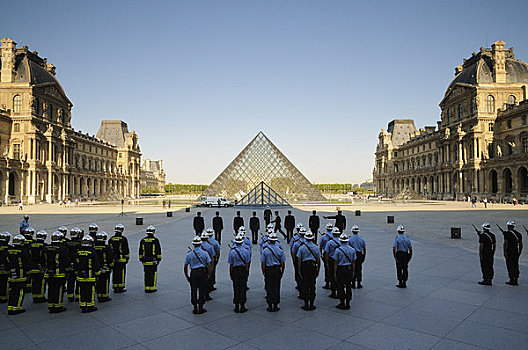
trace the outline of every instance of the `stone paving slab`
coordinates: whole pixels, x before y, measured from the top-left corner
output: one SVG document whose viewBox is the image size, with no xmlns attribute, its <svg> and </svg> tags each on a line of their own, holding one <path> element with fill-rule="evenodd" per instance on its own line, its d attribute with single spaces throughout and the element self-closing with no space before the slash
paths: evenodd
<svg viewBox="0 0 528 350">
<path fill-rule="evenodd" d="M 45 305 L 32 303 L 29 296 L 25 300 L 26 313 L 14 316 L 0 315 L 0 349 L 165 349 L 169 348 L 188 349 L 414 349 L 523 349 L 528 341 L 528 309 L 527 266 L 521 265 L 520 287 L 504 286 L 507 276 L 500 244 L 495 262 L 496 277 L 491 288 L 475 284 L 480 278 L 478 255 L 468 247 L 445 244 L 443 236 L 437 240 L 408 228 L 408 233 L 413 240 L 415 253 L 410 265 L 409 288 L 396 289 L 395 267 L 391 252 L 395 226 L 386 224 L 380 213 L 358 217 L 347 211 L 348 227 L 358 223 L 369 248 L 364 266 L 364 289 L 353 291 L 351 310 L 339 310 L 335 308 L 337 301 L 328 297 L 329 292 L 321 288 L 323 283 L 321 275 L 317 283 L 316 311 L 305 312 L 294 288 L 293 268 L 288 252 L 285 275 L 282 282 L 280 312 L 270 313 L 266 311 L 264 284 L 258 260 L 258 249 L 254 248 L 249 284 L 247 313 L 235 314 L 232 309 L 232 288 L 227 265 L 227 245 L 232 239 L 231 221 L 236 209 L 221 209 L 227 227 L 223 234 L 222 256 L 217 271 L 217 291 L 212 293 L 213 300 L 206 304 L 208 312 L 202 315 L 193 315 L 190 303 L 189 286 L 183 275 L 183 259 L 193 236 L 192 221 L 196 208 L 191 213 L 177 212 L 171 220 L 165 221 L 161 214 L 152 214 L 152 222 L 159 221 L 157 233 L 163 247 L 163 258 L 158 275 L 158 294 L 143 293 L 143 269 L 137 258 L 138 244 L 145 226 L 127 226 L 126 234 L 131 245 L 131 260 L 127 268 L 127 293 L 113 294 L 111 302 L 98 304 L 99 310 L 90 314 L 81 314 L 76 303 L 66 303 L 67 313 L 48 315 Z M 398 212 L 399 221 L 409 228 L 416 217 L 415 213 Z M 82 217 L 62 217 L 72 222 L 99 222 L 97 215 Z M 443 217 L 446 223 L 454 212 L 443 213 L 431 212 L 431 226 Z M 311 211 L 292 209 L 295 216 L 306 224 Z M 110 227 L 117 221 L 114 213 L 102 217 L 102 224 Z M 217 208 L 201 210 L 208 224 Z M 40 213 L 33 220 L 49 224 L 53 219 Z M 507 220 L 512 211 L 493 214 L 498 220 Z M 241 209 L 246 221 L 253 209 Z M 473 221 L 474 212 L 468 211 L 466 218 Z"/>
</svg>

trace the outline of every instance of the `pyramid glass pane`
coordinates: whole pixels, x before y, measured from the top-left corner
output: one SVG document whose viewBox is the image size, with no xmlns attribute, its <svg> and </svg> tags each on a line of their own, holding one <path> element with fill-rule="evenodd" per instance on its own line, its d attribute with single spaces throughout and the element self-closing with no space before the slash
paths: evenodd
<svg viewBox="0 0 528 350">
<path fill-rule="evenodd" d="M 256 187 L 262 182 L 268 185 L 281 197 L 288 202 L 313 202 L 326 201 L 323 196 L 261 131 L 213 182 L 203 194 L 209 196 L 222 196 L 239 200 Z"/>
</svg>

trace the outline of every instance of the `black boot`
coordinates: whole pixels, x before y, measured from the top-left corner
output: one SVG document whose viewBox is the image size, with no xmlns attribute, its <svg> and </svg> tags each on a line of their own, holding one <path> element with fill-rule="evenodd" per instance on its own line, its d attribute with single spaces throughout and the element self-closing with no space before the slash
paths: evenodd
<svg viewBox="0 0 528 350">
<path fill-rule="evenodd" d="M 307 311 L 310 310 L 309 306 L 308 299 L 305 299 L 305 302 L 303 306 L 301 306 L 302 309 Z"/>
<path fill-rule="evenodd" d="M 350 301 L 348 298 L 345 302 L 345 309 L 348 310 L 350 309 Z"/>
<path fill-rule="evenodd" d="M 240 307 L 240 313 L 244 313 L 249 310 L 245 307 L 245 304 L 241 304 Z"/>
<path fill-rule="evenodd" d="M 203 305 L 199 305 L 198 312 L 198 314 L 202 314 L 206 312 L 207 312 L 207 310 L 203 308 Z"/>
<path fill-rule="evenodd" d="M 312 298 L 309 302 L 309 310 L 312 311 L 310 310 L 315 310 L 316 308 L 315 304 L 314 306 L 314 301 Z"/>
<path fill-rule="evenodd" d="M 267 307 L 266 311 L 271 312 L 273 312 L 273 307 L 271 303 L 268 303 L 268 307 Z"/>
<path fill-rule="evenodd" d="M 357 283 L 357 288 L 360 289 L 363 287 L 360 280 L 358 280 Z"/>
<path fill-rule="evenodd" d="M 193 314 L 198 314 L 198 309 L 197 305 L 194 305 Z"/>
<path fill-rule="evenodd" d="M 321 288 L 326 289 L 328 289 L 326 290 L 330 289 L 330 287 L 329 282 L 326 282 L 324 286 Z"/>
<path fill-rule="evenodd" d="M 344 300 L 340 300 L 342 301 L 337 305 L 336 304 L 336 308 L 343 310 L 345 309 L 345 305 Z"/>
<path fill-rule="evenodd" d="M 234 311 L 235 313 L 239 313 L 240 312 L 240 308 L 238 302 L 236 305 L 235 303 Z"/>
<path fill-rule="evenodd" d="M 352 280 L 351 284 L 351 288 L 354 289 L 356 289 L 356 281 L 354 280 Z"/>
<path fill-rule="evenodd" d="M 279 308 L 278 304 L 274 304 L 273 308 L 273 312 L 276 312 L 280 310 L 280 306 Z"/>
</svg>

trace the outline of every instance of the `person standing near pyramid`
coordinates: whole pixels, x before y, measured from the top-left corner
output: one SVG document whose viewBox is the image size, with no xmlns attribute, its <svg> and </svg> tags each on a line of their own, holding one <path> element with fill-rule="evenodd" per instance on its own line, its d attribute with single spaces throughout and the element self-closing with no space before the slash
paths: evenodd
<svg viewBox="0 0 528 350">
<path fill-rule="evenodd" d="M 265 224 L 267 227 L 270 223 L 272 218 L 272 212 L 269 206 L 268 205 L 264 211 L 264 218 Z"/>
<path fill-rule="evenodd" d="M 275 211 L 275 219 L 270 222 L 275 224 L 274 231 L 276 233 L 278 231 L 282 234 L 285 239 L 287 239 L 287 235 L 283 232 L 281 223 L 282 221 L 281 217 L 279 215 L 279 211 Z M 288 242 L 289 244 L 289 239 Z"/>
<path fill-rule="evenodd" d="M 293 232 L 295 227 L 295 218 L 292 214 L 291 210 L 288 210 L 288 215 L 285 216 L 284 226 L 286 230 L 287 238 L 287 239 L 288 244 L 291 240 L 293 236 Z"/>
<path fill-rule="evenodd" d="M 241 216 L 240 217 L 241 213 L 240 211 L 237 211 L 236 216 L 233 220 L 234 235 L 236 236 L 238 234 L 239 228 L 244 226 L 244 220 Z"/>
</svg>

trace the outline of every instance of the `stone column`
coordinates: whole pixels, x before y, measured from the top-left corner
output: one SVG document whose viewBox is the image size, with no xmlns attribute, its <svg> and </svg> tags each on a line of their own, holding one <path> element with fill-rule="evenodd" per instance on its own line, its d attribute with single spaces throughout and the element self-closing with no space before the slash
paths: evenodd
<svg viewBox="0 0 528 350">
<path fill-rule="evenodd" d="M 9 179 L 10 171 L 8 170 L 6 170 L 5 187 L 5 197 L 4 202 L 5 204 L 9 204 Z"/>
</svg>

